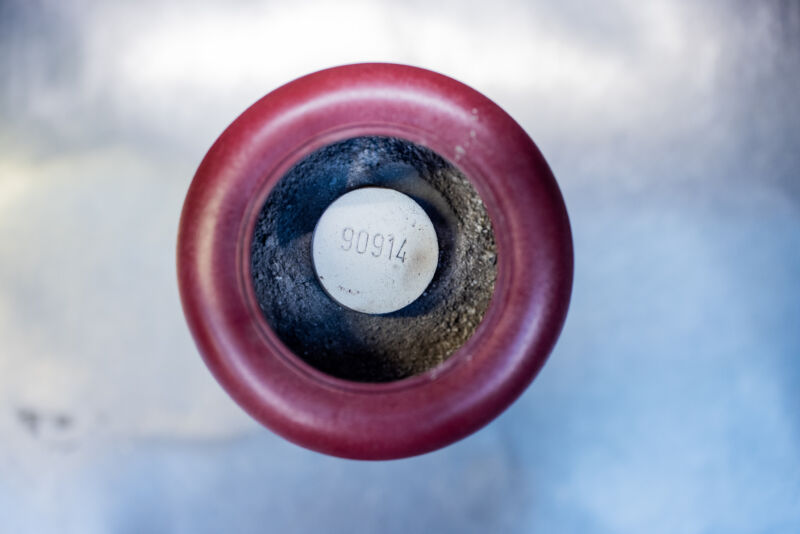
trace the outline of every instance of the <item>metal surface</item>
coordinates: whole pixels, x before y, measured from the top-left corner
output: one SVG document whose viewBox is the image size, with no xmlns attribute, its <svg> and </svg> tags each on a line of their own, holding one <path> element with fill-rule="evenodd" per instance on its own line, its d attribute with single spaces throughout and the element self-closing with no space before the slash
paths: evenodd
<svg viewBox="0 0 800 534">
<path fill-rule="evenodd" d="M 796 2 L 532 2 L 222 3 L 5 1 L 0 8 L 0 532 L 367 532 L 797 532 L 800 527 L 800 105 L 800 16 Z M 200 361 L 181 317 L 173 266 L 176 226 L 187 185 L 209 144 L 239 111 L 286 80 L 327 66 L 371 59 L 423 65 L 461 80 L 494 99 L 522 124 L 545 153 L 564 192 L 574 231 L 577 271 L 570 314 L 559 344 L 535 383 L 510 410 L 475 436 L 437 453 L 394 463 L 358 463 L 329 458 L 292 446 L 253 423 L 223 394 Z"/>
</svg>

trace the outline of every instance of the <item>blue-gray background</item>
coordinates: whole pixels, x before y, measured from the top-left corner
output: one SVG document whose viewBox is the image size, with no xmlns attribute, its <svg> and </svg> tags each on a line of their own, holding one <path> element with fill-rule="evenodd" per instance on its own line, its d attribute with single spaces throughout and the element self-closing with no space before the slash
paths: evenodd
<svg viewBox="0 0 800 534">
<path fill-rule="evenodd" d="M 798 533 L 800 525 L 800 2 L 524 1 L 154 2 L 0 1 L 0 533 L 287 532 Z M 292 78 L 330 65 L 369 60 L 404 62 L 442 71 L 484 92 L 515 116 L 544 151 L 562 187 L 575 231 L 576 274 L 572 306 L 562 337 L 542 373 L 517 403 L 484 430 L 446 449 L 414 459 L 382 463 L 363 463 L 330 458 L 291 445 L 255 424 L 226 397 L 201 362 L 182 319 L 174 273 L 175 234 L 183 196 L 204 152 L 229 122 L 257 98 Z"/>
</svg>

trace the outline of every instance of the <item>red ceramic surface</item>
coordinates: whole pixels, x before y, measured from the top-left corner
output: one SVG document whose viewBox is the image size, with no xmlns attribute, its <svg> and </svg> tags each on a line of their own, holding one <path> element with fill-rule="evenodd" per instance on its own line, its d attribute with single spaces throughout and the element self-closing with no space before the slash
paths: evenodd
<svg viewBox="0 0 800 534">
<path fill-rule="evenodd" d="M 534 143 L 510 116 L 480 93 L 452 79 L 427 70 L 392 64 L 358 64 L 320 71 L 291 82 L 260 99 L 229 126 L 207 153 L 188 191 L 180 223 L 177 252 L 178 279 L 185 316 L 205 362 L 228 393 L 254 418 L 292 442 L 324 453 L 359 459 L 387 459 L 416 455 L 445 446 L 472 433 L 493 419 L 520 395 L 542 367 L 557 338 L 566 315 L 572 283 L 573 261 L 571 235 L 563 200 L 552 173 Z M 443 364 L 423 374 L 395 382 L 379 384 L 353 383 L 323 374 L 300 360 L 280 341 L 260 313 L 251 284 L 249 254 L 254 223 L 267 194 L 284 173 L 306 155 L 330 143 L 361 135 L 394 135 L 428 147 L 460 168 L 482 196 L 493 224 L 497 242 L 497 283 L 488 311 L 472 338 Z"/>
</svg>

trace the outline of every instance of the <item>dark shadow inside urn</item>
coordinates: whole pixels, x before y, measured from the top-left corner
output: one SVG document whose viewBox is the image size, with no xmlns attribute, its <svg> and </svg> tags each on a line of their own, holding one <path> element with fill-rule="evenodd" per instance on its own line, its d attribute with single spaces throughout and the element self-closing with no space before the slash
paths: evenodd
<svg viewBox="0 0 800 534">
<path fill-rule="evenodd" d="M 496 248 L 493 230 L 484 204 L 467 178 L 455 167 L 429 149 L 403 139 L 384 137 L 357 137 L 323 147 L 294 165 L 272 190 L 260 211 L 254 230 L 251 251 L 252 284 L 262 313 L 279 338 L 299 357 L 312 366 L 335 377 L 358 382 L 390 382 L 422 373 L 442 363 L 471 337 L 487 310 L 496 279 Z M 337 198 L 354 189 L 367 186 L 388 187 L 410 196 L 425 210 L 434 225 L 439 243 L 439 262 L 434 278 L 421 297 L 406 307 L 390 314 L 371 315 L 349 310 L 330 298 L 317 280 L 312 263 L 311 241 L 315 225 L 326 208 Z"/>
</svg>

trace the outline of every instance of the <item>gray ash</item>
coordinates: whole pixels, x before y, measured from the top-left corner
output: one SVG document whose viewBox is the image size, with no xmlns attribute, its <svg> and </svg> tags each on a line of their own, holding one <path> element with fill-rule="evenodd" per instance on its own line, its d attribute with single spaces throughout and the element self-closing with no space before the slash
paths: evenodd
<svg viewBox="0 0 800 534">
<path fill-rule="evenodd" d="M 363 382 L 388 382 L 419 374 L 443 362 L 472 335 L 484 315 L 493 292 L 496 275 L 496 249 L 493 231 L 484 205 L 474 188 L 461 172 L 429 149 L 399 138 L 358 137 L 324 147 L 301 160 L 277 184 L 262 207 L 254 231 L 251 252 L 251 270 L 256 297 L 265 318 L 282 341 L 298 356 L 319 370 L 342 379 Z M 368 186 L 392 188 L 412 197 L 428 214 L 436 229 L 440 250 L 438 269 L 425 293 L 408 307 L 386 315 L 369 315 L 346 309 L 327 296 L 315 276 L 311 255 L 311 239 L 317 220 L 334 199 L 356 188 Z"/>
</svg>

